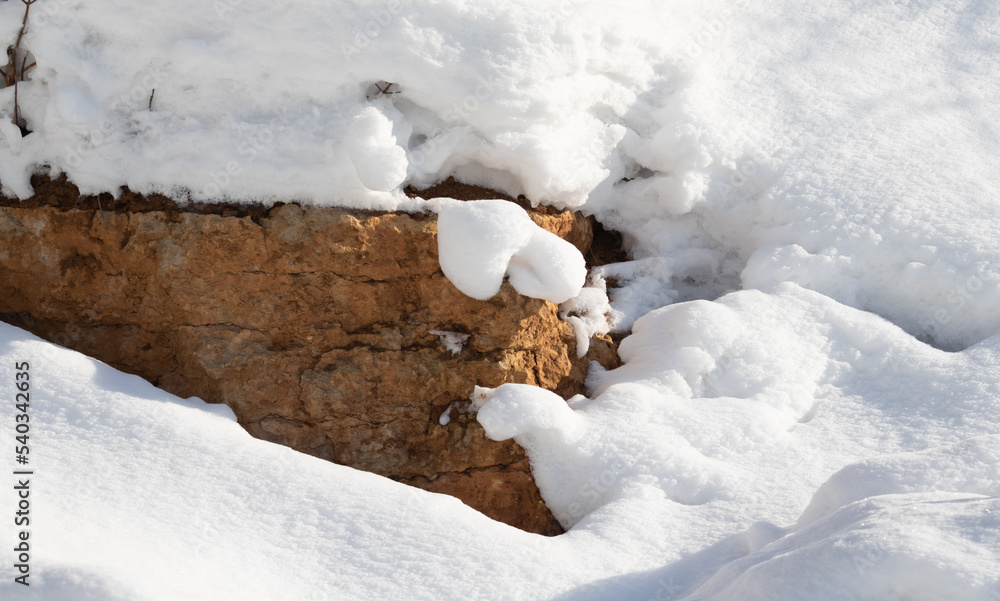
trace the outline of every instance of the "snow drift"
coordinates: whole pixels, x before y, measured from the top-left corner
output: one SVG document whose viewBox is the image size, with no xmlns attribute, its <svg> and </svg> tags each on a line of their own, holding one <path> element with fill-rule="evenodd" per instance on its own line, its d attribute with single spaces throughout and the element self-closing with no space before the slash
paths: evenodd
<svg viewBox="0 0 1000 601">
<path fill-rule="evenodd" d="M 196 439 L 182 436 L 194 409 L 160 399 L 163 421 L 149 423 L 134 395 L 106 395 L 116 380 L 85 362 L 49 391 L 59 399 L 38 415 L 61 435 L 48 440 L 49 476 L 67 489 L 39 505 L 42 537 L 50 539 L 50 599 L 77 581 L 102 594 L 146 599 L 223 592 L 280 599 L 292 556 L 305 578 L 293 595 L 449 598 L 658 598 L 739 599 L 997 598 L 996 457 L 987 450 L 1000 432 L 1000 202 L 997 47 L 1000 5 L 984 2 L 651 2 L 396 2 L 151 2 L 44 0 L 36 4 L 25 45 L 38 63 L 18 92 L 29 137 L 13 125 L 13 89 L 0 90 L 0 182 L 6 195 L 28 197 L 32 172 L 65 173 L 87 193 L 130 189 L 199 200 L 291 200 L 372 209 L 435 210 L 432 204 L 405 199 L 401 186 L 429 184 L 449 176 L 556 206 L 580 208 L 622 234 L 631 259 L 591 275 L 611 283 L 612 327 L 624 334 L 622 368 L 592 376 L 590 394 L 563 406 L 537 391 L 505 386 L 484 394 L 481 417 L 493 435 L 514 437 L 527 448 L 546 500 L 571 532 L 550 542 L 498 528 L 427 495 L 411 502 L 392 484 L 226 438 L 237 430 L 216 420 Z M 180 585 L 113 519 L 146 501 L 150 489 L 174 501 L 204 491 L 198 522 L 219 529 L 201 533 L 169 506 L 143 517 L 165 555 L 193 576 Z M 486 295 L 515 262 L 515 249 L 499 246 L 481 255 L 472 293 Z M 0 3 L 0 40 L 14 39 L 24 5 Z M 7 329 L 7 353 L 56 352 Z M 524 223 L 510 214 L 495 222 L 513 240 L 526 241 Z M 131 492 L 118 499 L 85 475 L 96 473 Z M 207 457 L 210 474 L 191 452 L 173 454 L 175 436 Z M 214 540 L 195 564 L 186 548 L 191 540 Z M 333 510 L 323 482 L 335 482 L 344 506 Z M 252 559 L 231 578 L 218 576 L 237 565 L 233 548 Z M 176 473 L 209 474 L 196 490 Z M 95 555 L 91 541 L 110 534 L 108 552 Z M 461 232 L 492 217 L 459 218 Z M 382 561 L 394 567 L 393 579 L 375 576 Z M 436 549 L 462 549 L 441 561 Z"/>
</svg>

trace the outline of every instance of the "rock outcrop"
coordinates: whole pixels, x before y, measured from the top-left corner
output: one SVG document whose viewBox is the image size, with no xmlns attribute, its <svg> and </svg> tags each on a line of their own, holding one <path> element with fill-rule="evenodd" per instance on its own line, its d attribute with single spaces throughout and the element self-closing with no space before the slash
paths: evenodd
<svg viewBox="0 0 1000 601">
<path fill-rule="evenodd" d="M 505 382 L 533 383 L 566 396 L 581 392 L 589 358 L 613 368 L 617 358 L 611 344 L 595 340 L 588 358 L 576 359 L 574 335 L 551 303 L 520 296 L 506 283 L 499 294 L 485 303 L 461 295 L 438 269 L 434 217 L 402 213 L 370 214 L 326 208 L 209 206 L 181 208 L 162 197 L 80 198 L 72 184 L 38 179 L 34 198 L 0 207 L 0 318 L 137 375 L 175 394 L 228 404 L 250 434 L 332 461 L 376 473 L 429 490 L 451 494 L 492 517 L 533 532 L 559 532 L 534 485 L 523 450 L 514 443 L 490 441 L 472 417 L 462 412 L 474 385 L 495 386 Z M 534 213 L 537 223 L 585 248 L 590 242 L 587 222 L 573 213 L 548 210 Z"/>
</svg>

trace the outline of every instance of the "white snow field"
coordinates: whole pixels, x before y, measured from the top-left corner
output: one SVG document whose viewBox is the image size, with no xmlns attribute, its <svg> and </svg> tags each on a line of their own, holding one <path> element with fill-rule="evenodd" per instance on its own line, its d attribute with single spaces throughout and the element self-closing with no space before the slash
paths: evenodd
<svg viewBox="0 0 1000 601">
<path fill-rule="evenodd" d="M 306 599 L 813 600 L 1000 601 L 1000 10 L 1000 2 L 970 0 L 504 1 L 37 0 L 22 47 L 36 64 L 17 91 L 27 137 L 13 124 L 14 89 L 0 89 L 0 185 L 7 196 L 28 197 L 31 173 L 64 173 L 86 193 L 129 189 L 197 200 L 271 201 L 439 212 L 441 266 L 460 290 L 487 298 L 506 274 L 524 293 L 558 302 L 583 339 L 591 332 L 631 333 L 621 344 L 623 368 L 591 371 L 588 396 L 565 401 L 538 389 L 511 385 L 478 392 L 479 420 L 493 438 L 514 438 L 527 449 L 540 490 L 568 533 L 548 540 L 492 522 L 451 498 L 432 495 L 250 438 L 221 408 L 177 398 L 8 326 L 0 326 L 0 389 L 14 382 L 15 362 L 30 361 L 32 382 L 31 587 L 15 584 L 12 469 L 0 469 L 0 596 L 4 599 Z M 401 188 L 432 184 L 448 176 L 589 214 L 623 235 L 631 261 L 595 268 L 584 281 L 578 255 L 536 232 L 511 205 L 408 200 Z M 25 5 L 0 2 L 0 42 L 15 40 Z M 0 438 L 13 442 L 15 409 L 8 401 L 0 415 Z"/>
</svg>

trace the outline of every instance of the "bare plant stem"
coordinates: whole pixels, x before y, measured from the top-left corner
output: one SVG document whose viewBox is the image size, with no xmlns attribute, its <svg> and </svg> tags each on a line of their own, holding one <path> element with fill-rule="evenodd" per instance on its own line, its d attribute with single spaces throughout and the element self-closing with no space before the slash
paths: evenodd
<svg viewBox="0 0 1000 601">
<path fill-rule="evenodd" d="M 20 126 L 19 104 L 18 95 L 18 85 L 19 81 L 15 79 L 14 84 L 14 125 Z"/>
<path fill-rule="evenodd" d="M 30 7 L 36 0 L 21 0 L 25 5 L 25 10 L 21 26 L 15 44 L 7 50 L 8 54 L 8 66 L 4 73 L 6 86 L 14 85 L 18 77 L 17 66 L 17 58 L 22 40 L 27 30 L 27 23 L 29 15 Z M 23 77 L 23 70 L 20 75 Z"/>
<path fill-rule="evenodd" d="M 21 0 L 25 7 L 22 25 L 19 31 L 15 44 L 7 48 L 8 60 L 7 68 L 3 73 L 5 86 L 14 86 L 14 123 L 20 127 L 20 115 L 18 99 L 18 83 L 24 79 L 25 72 L 36 64 L 27 65 L 27 54 L 22 58 L 20 69 L 18 69 L 17 60 L 20 53 L 20 48 L 22 40 L 27 30 L 27 23 L 31 5 L 38 0 Z"/>
<path fill-rule="evenodd" d="M 17 79 L 14 84 L 14 124 L 20 126 L 20 116 L 19 112 L 18 91 L 18 84 L 23 78 L 27 56 L 26 55 L 22 61 L 21 70 L 22 77 Z"/>
</svg>

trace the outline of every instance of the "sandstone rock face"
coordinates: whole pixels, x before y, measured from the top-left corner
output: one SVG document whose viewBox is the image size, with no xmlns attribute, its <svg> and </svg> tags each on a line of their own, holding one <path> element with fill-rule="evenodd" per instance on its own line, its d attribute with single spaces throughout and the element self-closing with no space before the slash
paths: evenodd
<svg viewBox="0 0 1000 601">
<path fill-rule="evenodd" d="M 360 213 L 285 205 L 259 211 L 217 210 L 220 214 L 184 212 L 168 202 L 126 196 L 118 205 L 106 198 L 102 210 L 77 202 L 70 185 L 40 185 L 39 197 L 0 208 L 0 318 L 144 378 L 175 394 L 229 404 L 250 434 L 329 460 L 380 474 L 426 489 L 453 495 L 494 518 L 531 531 L 552 534 L 559 530 L 535 488 L 523 451 L 515 443 L 490 441 L 472 417 L 462 412 L 474 385 L 495 386 L 505 382 L 533 383 L 566 396 L 582 392 L 588 358 L 612 368 L 618 360 L 610 343 L 595 340 L 587 359 L 576 359 L 574 334 L 551 303 L 519 296 L 508 284 L 489 302 L 463 296 L 438 269 L 434 216 Z M 589 244 L 586 222 L 570 213 L 536 213 L 538 223 L 581 245 Z M 463 346 L 449 349 L 444 331 L 467 336 Z"/>
</svg>

